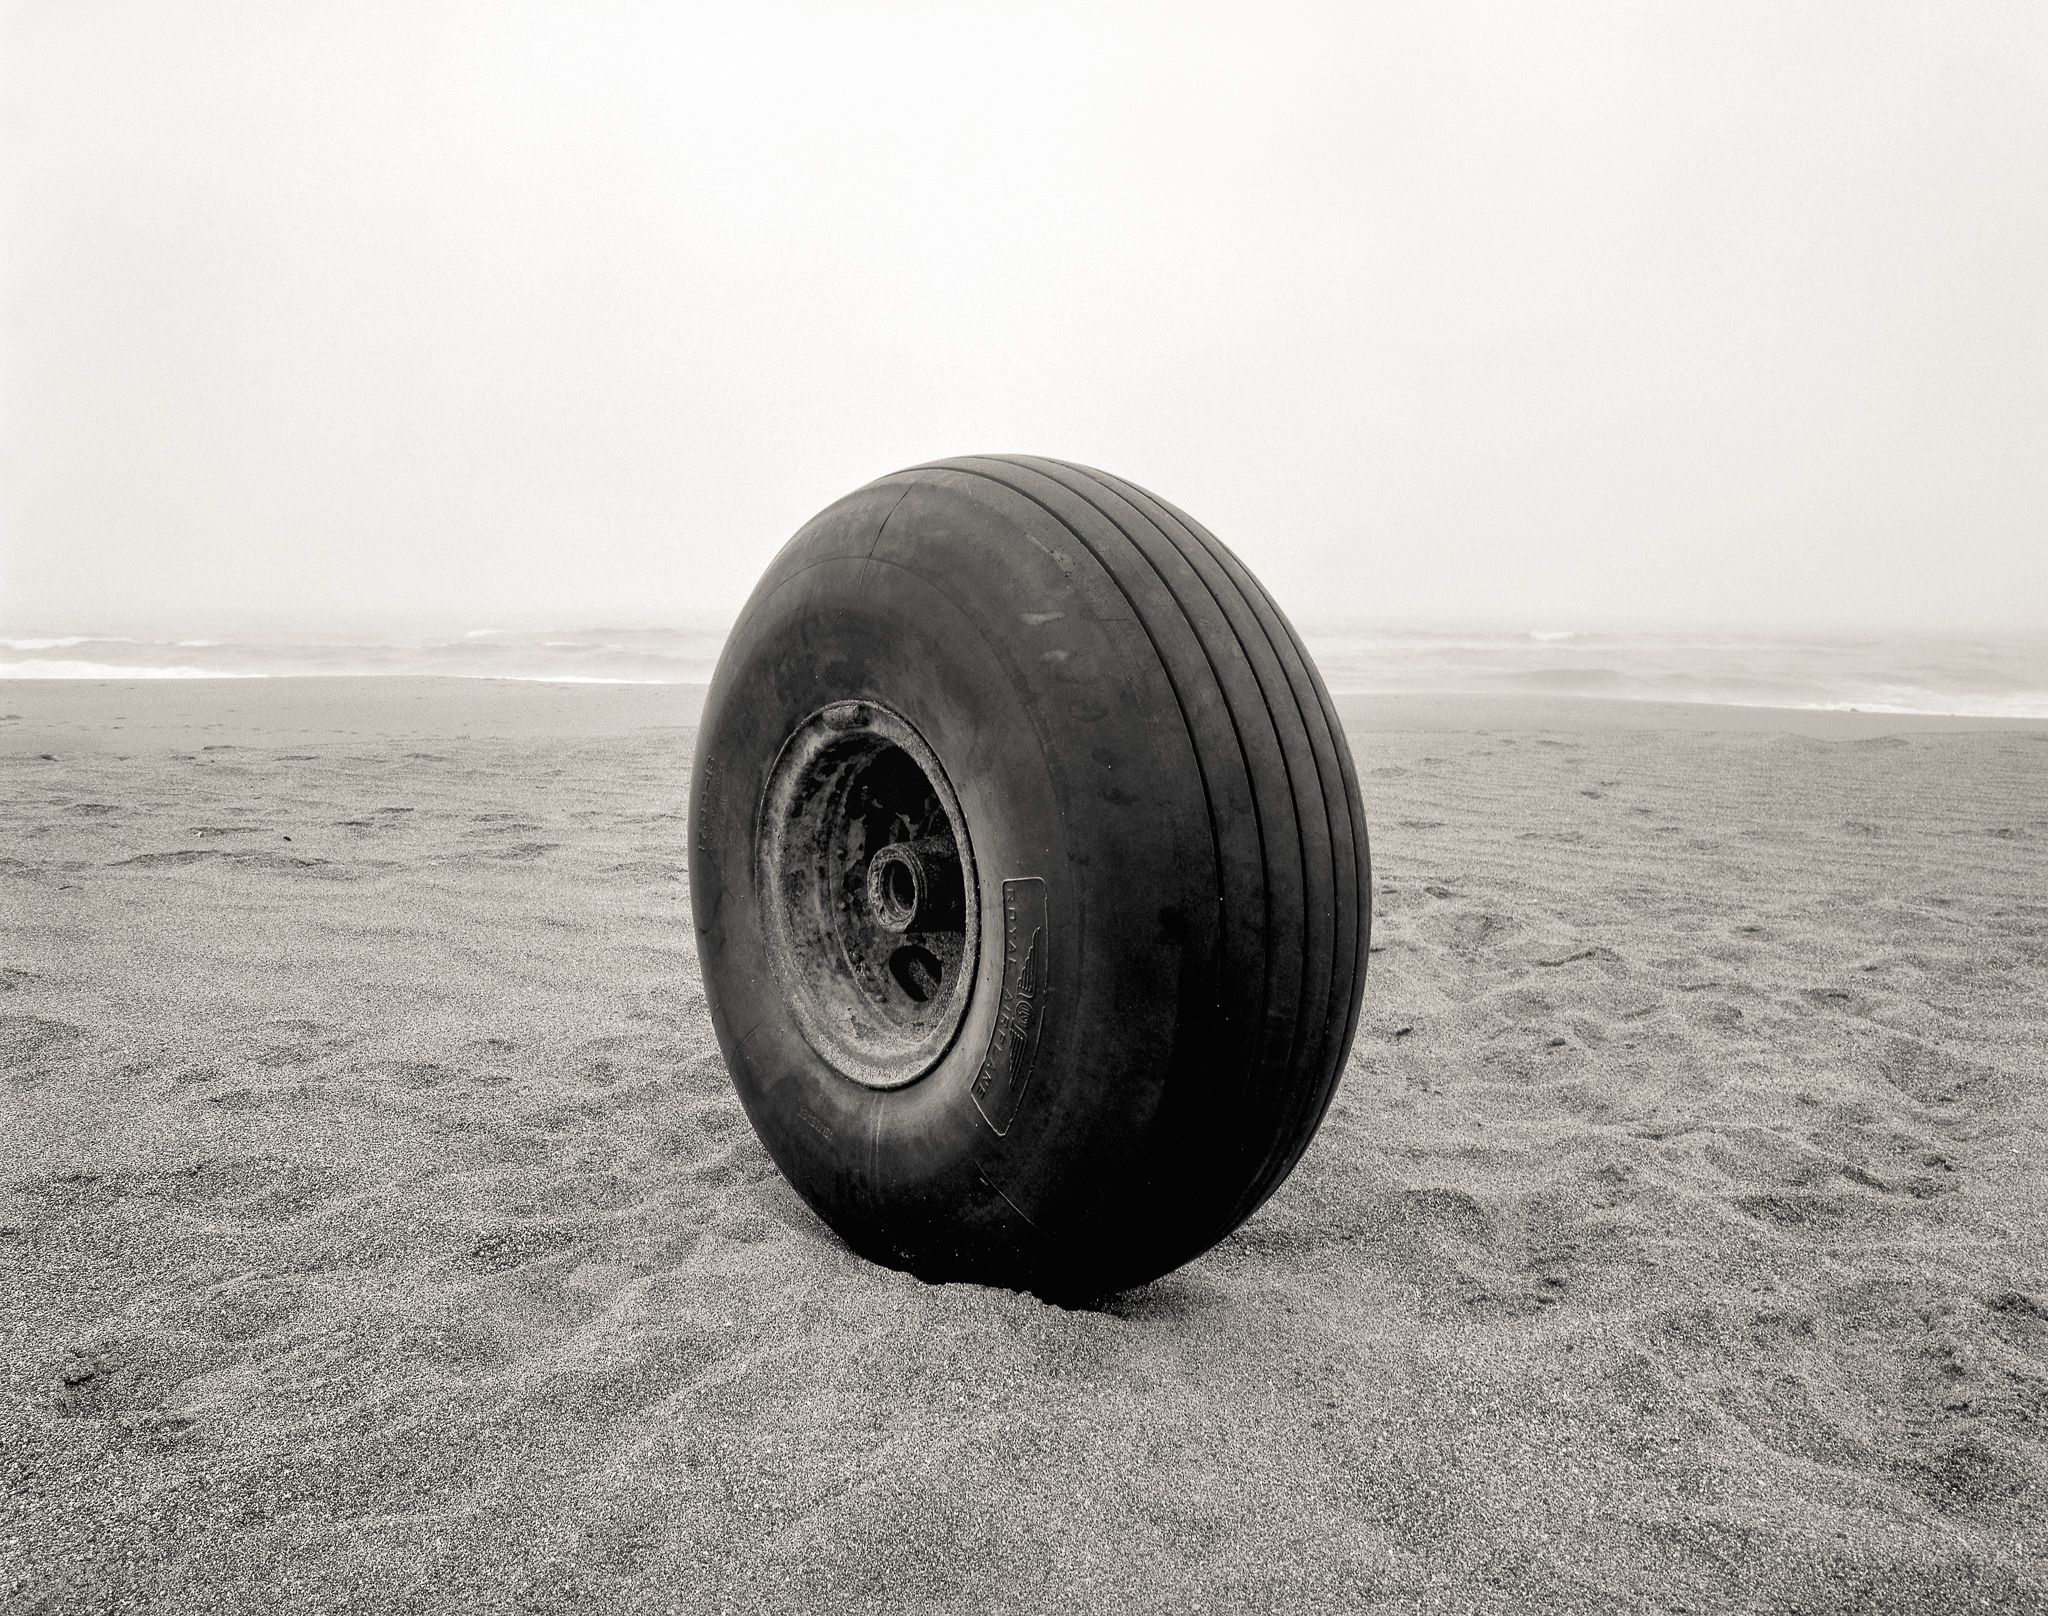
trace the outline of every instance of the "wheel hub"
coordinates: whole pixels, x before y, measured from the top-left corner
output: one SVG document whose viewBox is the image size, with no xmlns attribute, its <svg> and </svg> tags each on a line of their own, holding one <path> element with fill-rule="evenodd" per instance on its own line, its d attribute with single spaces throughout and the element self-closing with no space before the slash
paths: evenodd
<svg viewBox="0 0 2048 1616">
<path fill-rule="evenodd" d="M 928 1072 L 952 1045 L 971 994 L 978 950 L 978 899 L 972 855 L 958 801 L 935 754 L 905 718 L 876 702 L 856 701 L 830 705 L 805 720 L 784 743 L 764 793 L 756 843 L 757 873 L 770 960 L 806 1039 L 840 1073 L 870 1088 L 899 1088 Z"/>
</svg>

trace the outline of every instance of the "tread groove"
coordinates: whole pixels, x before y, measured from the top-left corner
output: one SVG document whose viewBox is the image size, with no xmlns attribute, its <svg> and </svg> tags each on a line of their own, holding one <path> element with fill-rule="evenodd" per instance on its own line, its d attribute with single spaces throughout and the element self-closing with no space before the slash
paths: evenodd
<svg viewBox="0 0 2048 1616">
<path fill-rule="evenodd" d="M 1218 543 L 1179 512 L 1136 486 L 1090 468 L 1038 457 L 986 456 L 951 464 L 1009 487 L 1048 510 L 1114 576 L 1110 562 L 1066 519 L 1008 479 L 981 471 L 976 461 L 1043 478 L 1083 502 L 1119 532 L 1174 607 L 1200 649 L 1233 726 L 1239 756 L 1249 763 L 1239 705 L 1217 667 L 1219 637 L 1242 659 L 1277 748 L 1293 825 L 1293 870 L 1300 884 L 1299 939 L 1302 960 L 1271 1112 L 1260 1109 L 1265 1152 L 1228 1224 L 1235 1227 L 1291 1170 L 1315 1129 L 1302 1127 L 1311 1113 L 1319 1121 L 1334 1090 L 1356 1016 L 1355 923 L 1345 923 L 1360 889 L 1352 819 L 1343 784 L 1331 778 L 1337 750 L 1320 700 L 1304 705 L 1300 685 L 1305 652 L 1261 588 L 1246 589 L 1241 564 L 1227 566 Z M 1102 503 L 1111 499 L 1145 525 L 1188 575 L 1177 582 L 1126 517 Z M 1274 850 L 1260 809 L 1260 839 L 1267 869 L 1267 910 L 1271 914 Z M 1205 631 L 1202 613 L 1190 609 L 1189 588 L 1200 592 L 1221 621 Z M 1251 1079 L 1274 1071 L 1270 1041 L 1262 1037 Z M 1261 1022 L 1269 1034 L 1275 1007 L 1269 952 L 1268 990 Z M 1302 816 L 1321 809 L 1318 838 Z M 1331 1027 L 1330 1006 L 1344 1003 L 1341 1025 Z M 1127 601 L 1143 620 L 1130 589 L 1117 579 Z M 1200 755 L 1203 740 L 1189 724 L 1190 737 Z M 1342 847 L 1336 809 L 1343 809 Z M 1317 891 L 1326 870 L 1329 887 Z"/>
<path fill-rule="evenodd" d="M 1328 768 L 1324 753 L 1330 749 L 1327 735 L 1319 739 L 1302 708 L 1285 652 L 1296 650 L 1289 630 L 1276 636 L 1273 623 L 1209 546 L 1201 545 L 1185 518 L 1135 485 L 1126 485 L 1136 497 L 1154 505 L 1187 532 L 1187 539 L 1221 576 L 1271 659 L 1271 668 L 1258 673 L 1262 693 L 1270 708 L 1290 712 L 1301 733 L 1312 778 L 1289 777 L 1298 815 L 1320 811 L 1330 880 L 1327 917 L 1327 968 L 1315 1010 L 1303 1017 L 1301 1057 L 1311 1076 L 1310 1083 L 1291 1085 L 1289 1113 L 1273 1142 L 1269 1158 L 1246 1192 L 1243 1214 L 1248 1215 L 1287 1174 L 1307 1142 L 1300 1123 L 1311 1106 L 1320 1111 L 1333 1063 L 1328 1008 L 1350 985 L 1342 948 L 1348 886 L 1356 893 L 1353 850 L 1337 848 L 1337 828 L 1330 813 Z"/>
<path fill-rule="evenodd" d="M 1285 695 L 1310 739 L 1331 846 L 1333 878 L 1339 883 L 1333 915 L 1338 933 L 1331 955 L 1330 1001 L 1347 1005 L 1341 1029 L 1325 1026 L 1317 1082 L 1301 1091 L 1302 1111 L 1286 1132 L 1295 1141 L 1285 1159 L 1276 1159 L 1258 1194 L 1260 1200 L 1290 1172 L 1332 1099 L 1355 1034 L 1369 941 L 1369 859 L 1362 846 L 1363 815 L 1353 764 L 1325 688 L 1299 638 L 1264 588 L 1229 548 L 1183 512 L 1139 487 L 1109 473 L 1094 473 L 1108 484 L 1136 494 L 1170 516 L 1227 576 L 1261 629 L 1286 685 Z M 1345 850 L 1338 851 L 1340 809 Z M 1312 1106 L 1316 1123 L 1300 1126 Z M 1346 883 L 1338 867 L 1348 866 Z"/>
<path fill-rule="evenodd" d="M 1294 834 L 1291 864 L 1300 884 L 1299 929 L 1306 962 L 1314 906 L 1308 847 L 1301 833 L 1299 793 L 1294 789 L 1292 760 L 1258 669 L 1245 654 L 1242 638 L 1230 620 L 1228 603 L 1217 595 L 1213 583 L 1155 519 L 1094 472 L 1062 462 L 1021 457 L 1009 463 L 1047 478 L 1082 500 L 1123 533 L 1179 613 L 1203 657 L 1222 700 L 1238 759 L 1249 774 L 1252 749 L 1246 742 L 1243 702 L 1250 699 L 1264 723 L 1274 760 L 1287 779 L 1286 806 Z M 1316 988 L 1305 970 L 1294 985 L 1293 1007 L 1284 1024 L 1285 1046 L 1276 1048 L 1273 1012 L 1276 995 L 1269 949 L 1264 1001 L 1254 1024 L 1256 1036 L 1249 1073 L 1254 1091 L 1238 1097 L 1246 1102 L 1270 1097 L 1280 1103 L 1258 1113 L 1258 1128 L 1245 1130 L 1248 1143 L 1285 1126 L 1286 1103 L 1296 1085 L 1288 1080 L 1299 1064 L 1303 1028 L 1317 1019 L 1303 1007 L 1316 1003 Z M 1270 927 L 1274 901 L 1272 859 L 1283 855 L 1266 832 L 1265 811 L 1254 788 L 1248 799 L 1258 819 L 1262 900 Z M 1234 653 L 1250 690 L 1235 695 L 1219 663 L 1222 641 Z M 1134 522 L 1143 524 L 1155 543 L 1183 567 L 1188 577 L 1177 582 L 1141 534 L 1132 530 Z M 1205 628 L 1202 614 L 1190 609 L 1190 589 L 1206 600 L 1217 621 Z M 1129 516 L 1104 506 L 1105 497 L 1122 506 Z M 1084 485 L 1078 488 L 1057 473 L 1062 471 Z"/>
</svg>

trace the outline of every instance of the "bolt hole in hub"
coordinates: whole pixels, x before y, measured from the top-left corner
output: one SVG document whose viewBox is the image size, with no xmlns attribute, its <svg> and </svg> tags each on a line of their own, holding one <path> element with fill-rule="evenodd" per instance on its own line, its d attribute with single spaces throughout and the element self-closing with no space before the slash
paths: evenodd
<svg viewBox="0 0 2048 1616">
<path fill-rule="evenodd" d="M 972 857 L 957 798 L 931 749 L 903 717 L 874 702 L 835 703 L 810 716 L 784 743 L 764 793 L 756 841 L 756 862 L 770 959 L 806 1039 L 843 1075 L 872 1088 L 901 1087 L 926 1073 L 952 1044 L 971 994 L 978 947 L 978 900 Z"/>
<path fill-rule="evenodd" d="M 936 957 L 921 947 L 911 945 L 896 950 L 890 957 L 890 971 L 907 995 L 920 1004 L 928 1002 L 940 991 L 943 969 Z"/>
</svg>

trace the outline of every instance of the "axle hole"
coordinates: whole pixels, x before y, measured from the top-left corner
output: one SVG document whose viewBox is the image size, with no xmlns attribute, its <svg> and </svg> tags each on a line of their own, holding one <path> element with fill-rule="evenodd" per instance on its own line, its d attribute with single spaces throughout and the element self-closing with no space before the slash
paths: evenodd
<svg viewBox="0 0 2048 1616">
<path fill-rule="evenodd" d="M 887 874 L 889 895 L 894 905 L 903 910 L 915 910 L 917 903 L 917 892 L 915 879 L 907 863 L 900 861 L 891 861 Z"/>
<path fill-rule="evenodd" d="M 907 945 L 894 951 L 888 960 L 891 974 L 909 997 L 919 1003 L 927 1002 L 940 991 L 942 967 L 933 954 L 918 945 Z"/>
</svg>

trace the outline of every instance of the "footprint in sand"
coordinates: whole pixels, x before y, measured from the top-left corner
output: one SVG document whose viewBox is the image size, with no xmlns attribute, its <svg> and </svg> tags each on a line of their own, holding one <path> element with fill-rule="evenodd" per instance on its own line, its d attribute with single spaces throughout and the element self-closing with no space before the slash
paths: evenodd
<svg viewBox="0 0 2048 1616">
<path fill-rule="evenodd" d="M 593 1122 L 606 1116 L 613 1107 L 595 1098 L 577 1101 L 562 1101 L 528 1110 L 514 1118 L 520 1126 L 552 1135 L 582 1132 Z"/>
<path fill-rule="evenodd" d="M 1754 1220 L 1791 1233 L 1824 1236 L 1837 1232 L 1847 1223 L 1858 1220 L 1858 1209 L 1845 1194 L 1824 1192 L 1774 1190 L 1733 1196 L 1732 1204 Z"/>
<path fill-rule="evenodd" d="M 747 1131 L 749 1125 L 743 1112 L 734 1104 L 708 1106 L 696 1113 L 694 1119 L 698 1127 L 708 1136 L 715 1140 L 728 1140 Z"/>
<path fill-rule="evenodd" d="M 187 1314 L 191 1325 L 201 1333 L 223 1341 L 238 1343 L 255 1340 L 277 1333 L 303 1313 L 306 1304 L 302 1288 L 291 1281 L 270 1276 L 255 1275 L 217 1285 L 192 1303 Z"/>
<path fill-rule="evenodd" d="M 184 1166 L 145 1174 L 138 1182 L 138 1192 L 175 1206 L 204 1211 L 208 1217 L 247 1227 L 296 1222 L 324 1210 L 354 1189 L 354 1181 L 345 1175 L 267 1155 L 226 1155 L 199 1159 Z"/>
<path fill-rule="evenodd" d="M 1619 956 L 1611 949 L 1596 945 L 1577 945 L 1569 943 L 1539 943 L 1522 950 L 1522 958 L 1529 964 L 1540 968 L 1555 969 L 1586 963 L 1618 962 Z"/>
<path fill-rule="evenodd" d="M 42 1204 L 55 1218 L 66 1219 L 103 1213 L 125 1198 L 129 1192 L 127 1185 L 117 1177 L 86 1169 L 70 1169 L 36 1177 L 17 1186 L 26 1194 Z"/>
<path fill-rule="evenodd" d="M 526 1224 L 501 1227 L 483 1234 L 461 1259 L 463 1265 L 481 1273 L 497 1274 L 567 1252 L 584 1243 L 584 1232 L 576 1228 L 551 1224 Z"/>
<path fill-rule="evenodd" d="M 220 1090 L 198 1096 L 203 1102 L 230 1113 L 251 1111 L 261 1108 L 269 1097 L 264 1091 L 248 1087 L 238 1087 L 230 1089 Z"/>
<path fill-rule="evenodd" d="M 470 1062 L 457 1074 L 480 1086 L 494 1086 L 510 1082 L 514 1074 L 509 1059 L 517 1051 L 517 1045 L 510 1039 L 489 1037 L 468 1042 L 460 1051 Z"/>
<path fill-rule="evenodd" d="M 260 1040 L 251 1057 L 256 1065 L 272 1068 L 309 1064 L 345 1048 L 355 1040 L 351 1035 L 337 1032 L 321 1023 L 299 1018 L 275 1018 L 260 1024 L 251 1034 L 252 1040 Z"/>
<path fill-rule="evenodd" d="M 50 1375 L 49 1404 L 58 1415 L 75 1419 L 112 1418 L 118 1436 L 154 1442 L 173 1437 L 191 1423 L 190 1418 L 163 1406 L 172 1388 L 208 1366 L 209 1348 L 195 1337 L 174 1333 L 142 1332 L 98 1337 L 72 1346 Z"/>
<path fill-rule="evenodd" d="M 1983 1515 L 1995 1520 L 2001 1518 L 2012 1503 L 2029 1497 L 2038 1490 L 2033 1468 L 2019 1450 L 1997 1436 L 1972 1433 L 1944 1442 L 1912 1468 L 1917 1490 L 1942 1512 L 1967 1518 Z"/>
<path fill-rule="evenodd" d="M 397 1338 L 398 1351 L 449 1367 L 471 1369 L 503 1364 L 509 1355 L 508 1334 L 488 1318 L 478 1317 L 470 1312 L 443 1308 L 416 1322 L 409 1323 Z"/>
<path fill-rule="evenodd" d="M 572 1207 L 605 1211 L 616 1211 L 640 1205 L 646 1197 L 638 1184 L 616 1171 L 601 1168 L 571 1172 L 557 1181 L 549 1196 L 550 1204 L 558 1208 Z"/>
<path fill-rule="evenodd" d="M 1438 923 L 1434 929 L 1443 937 L 1450 948 L 1460 953 L 1474 953 L 1489 949 L 1522 930 L 1519 923 L 1506 916 L 1487 911 L 1461 913 Z"/>
<path fill-rule="evenodd" d="M 1889 1041 L 1875 1063 L 1878 1071 L 1894 1088 L 1919 1103 L 1946 1106 L 1996 1097 L 2009 1086 L 2009 1080 L 1994 1067 L 1968 1061 L 1910 1036 L 1898 1036 Z"/>
<path fill-rule="evenodd" d="M 371 1063 L 355 1070 L 386 1077 L 402 1088 L 417 1091 L 442 1087 L 456 1081 L 463 1075 L 460 1071 L 433 1061 L 391 1061 Z"/>
<path fill-rule="evenodd" d="M 57 1019 L 33 1015 L 9 1014 L 0 1016 L 0 1068 L 21 1075 L 36 1075 L 54 1061 L 66 1058 L 79 1051 L 89 1036 L 83 1028 Z"/>
<path fill-rule="evenodd" d="M 550 1140 L 533 1132 L 489 1132 L 472 1147 L 479 1160 L 497 1165 L 516 1166 L 536 1166 L 551 1160 L 556 1152 Z"/>
<path fill-rule="evenodd" d="M 726 1206 L 720 1209 L 709 1224 L 710 1231 L 723 1238 L 742 1244 L 753 1245 L 768 1241 L 781 1231 L 781 1225 L 751 1208 Z"/>
<path fill-rule="evenodd" d="M 751 1158 L 752 1153 L 737 1145 L 729 1145 L 714 1154 L 700 1161 L 687 1170 L 687 1177 L 692 1184 L 707 1189 L 726 1189 L 744 1182 L 753 1175 L 758 1166 Z"/>
<path fill-rule="evenodd" d="M 1564 1301 L 1570 1284 L 1566 1277 L 1553 1273 L 1483 1277 L 1460 1271 L 1454 1275 L 1452 1293 L 1470 1318 L 1498 1322 L 1529 1317 Z"/>
</svg>

